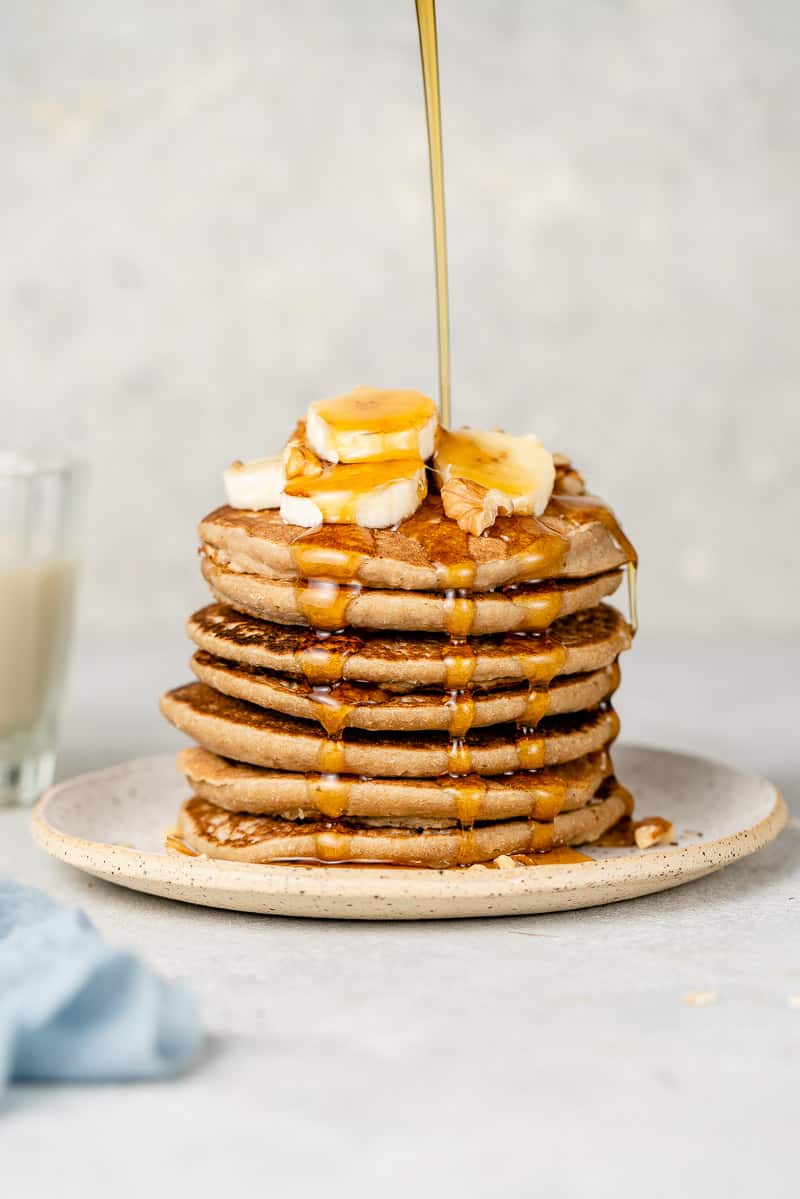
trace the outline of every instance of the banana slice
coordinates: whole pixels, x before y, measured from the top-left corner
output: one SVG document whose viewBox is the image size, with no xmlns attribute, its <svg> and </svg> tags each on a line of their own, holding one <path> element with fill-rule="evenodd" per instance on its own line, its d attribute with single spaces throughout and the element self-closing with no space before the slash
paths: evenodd
<svg viewBox="0 0 800 1199">
<path fill-rule="evenodd" d="M 384 528 L 392 526 L 415 512 L 427 493 L 425 465 L 417 459 L 329 466 L 318 476 L 300 476 L 287 480 L 281 497 L 280 514 L 286 523 L 310 528 L 325 523 L 354 523 L 366 528 Z"/>
<path fill-rule="evenodd" d="M 498 513 L 540 515 L 546 507 L 552 493 L 555 477 L 554 459 L 538 438 L 532 435 L 515 436 L 499 431 L 481 431 L 463 428 L 450 432 L 442 429 L 434 460 L 434 468 L 438 475 L 445 513 L 458 522 L 461 528 L 478 535 L 492 525 Z"/>
<path fill-rule="evenodd" d="M 321 458 L 333 463 L 375 462 L 410 458 L 425 460 L 433 454 L 437 423 L 437 410 L 433 400 L 414 391 L 386 390 L 359 387 L 349 393 L 310 404 L 306 420 L 306 438 L 311 449 Z"/>
<path fill-rule="evenodd" d="M 285 470 L 281 456 L 272 458 L 264 458 L 247 462 L 235 461 L 223 474 L 224 485 L 229 505 L 234 508 L 256 510 L 278 508 L 285 481 Z"/>
</svg>

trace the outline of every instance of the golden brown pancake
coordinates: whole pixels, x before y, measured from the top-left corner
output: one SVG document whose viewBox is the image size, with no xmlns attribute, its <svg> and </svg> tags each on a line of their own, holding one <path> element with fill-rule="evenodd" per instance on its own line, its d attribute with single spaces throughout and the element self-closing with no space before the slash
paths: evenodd
<svg viewBox="0 0 800 1199">
<path fill-rule="evenodd" d="M 235 762 L 196 747 L 178 754 L 178 765 L 196 795 L 229 810 L 301 820 L 320 816 L 388 820 L 420 827 L 435 821 L 444 824 L 517 818 L 548 820 L 560 812 L 576 810 L 591 801 L 601 783 L 613 772 L 610 755 L 603 750 L 561 765 L 534 771 L 517 772 L 481 779 L 472 775 L 461 781 L 448 777 L 421 779 L 335 777 L 274 771 Z"/>
<path fill-rule="evenodd" d="M 589 712 L 545 718 L 531 735 L 511 724 L 473 730 L 463 742 L 453 742 L 445 733 L 393 734 L 345 731 L 340 740 L 329 739 L 315 724 L 279 714 L 224 695 L 198 682 L 169 691 L 161 700 L 161 711 L 169 721 L 205 748 L 224 757 L 284 771 L 350 774 L 378 777 L 431 777 L 450 773 L 487 775 L 559 764 L 605 747 L 618 733 L 619 721 L 611 706 L 604 706 Z"/>
<path fill-rule="evenodd" d="M 216 599 L 244 613 L 269 621 L 335 630 L 347 627 L 442 633 L 469 636 L 545 629 L 558 619 L 593 607 L 616 591 L 622 578 L 618 570 L 579 580 L 554 579 L 541 583 L 522 584 L 506 591 L 478 593 L 470 597 L 432 592 L 366 589 L 315 580 L 300 585 L 290 580 L 272 579 L 225 568 L 205 555 L 201 561 L 201 570 Z"/>
<path fill-rule="evenodd" d="M 212 604 L 193 614 L 187 625 L 189 635 L 199 648 L 219 658 L 288 675 L 308 678 L 311 683 L 329 683 L 341 680 L 371 683 L 401 692 L 420 687 L 485 686 L 517 680 L 544 684 L 556 675 L 584 673 L 610 665 L 631 643 L 631 629 L 620 613 L 608 604 L 601 604 L 557 621 L 544 633 L 516 633 L 472 638 L 468 644 L 455 649 L 447 636 L 356 631 L 320 636 L 292 625 L 280 625 L 243 614 L 228 605 Z"/>
<path fill-rule="evenodd" d="M 289 821 L 268 817 L 232 813 L 196 796 L 184 803 L 179 815 L 178 829 L 182 840 L 196 852 L 231 861 L 262 863 L 300 859 L 330 862 L 369 861 L 443 868 L 492 860 L 503 854 L 526 853 L 557 846 L 584 844 L 597 839 L 633 807 L 629 793 L 612 779 L 602 785 L 597 801 L 581 809 L 556 816 L 553 822 L 518 820 L 479 824 L 464 830 L 447 829 L 418 831 L 402 828 L 379 828 L 357 821 Z"/>
<path fill-rule="evenodd" d="M 590 577 L 618 568 L 634 555 L 611 510 L 595 497 L 554 495 L 542 517 L 499 516 L 492 527 L 478 538 L 464 533 L 443 513 L 440 496 L 428 495 L 418 512 L 393 529 L 368 530 L 356 525 L 327 525 L 312 531 L 289 525 L 273 510 L 255 512 L 222 507 L 209 514 L 198 527 L 201 544 L 221 567 L 279 580 L 314 575 L 354 580 L 373 589 L 431 591 L 463 586 L 482 592 L 533 579 Z"/>
<path fill-rule="evenodd" d="M 429 690 L 398 694 L 368 684 L 342 683 L 332 687 L 312 687 L 308 682 L 222 660 L 200 650 L 191 659 L 191 667 L 199 681 L 227 695 L 301 719 L 316 721 L 332 736 L 345 728 L 392 732 L 429 730 L 445 730 L 456 736 L 464 736 L 469 729 L 513 721 L 535 726 L 545 715 L 557 715 L 593 708 L 610 697 L 619 685 L 620 673 L 617 663 L 587 674 L 560 677 L 548 687 L 523 685 L 466 693 Z"/>
</svg>

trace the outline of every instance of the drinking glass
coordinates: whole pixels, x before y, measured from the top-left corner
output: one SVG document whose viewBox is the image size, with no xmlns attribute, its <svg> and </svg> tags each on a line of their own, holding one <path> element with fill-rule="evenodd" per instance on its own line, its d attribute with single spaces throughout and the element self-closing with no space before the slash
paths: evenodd
<svg viewBox="0 0 800 1199">
<path fill-rule="evenodd" d="M 0 807 L 31 804 L 52 781 L 55 762 L 57 728 L 69 650 L 77 569 L 78 540 L 86 470 L 79 461 L 57 461 L 0 452 Z"/>
</svg>

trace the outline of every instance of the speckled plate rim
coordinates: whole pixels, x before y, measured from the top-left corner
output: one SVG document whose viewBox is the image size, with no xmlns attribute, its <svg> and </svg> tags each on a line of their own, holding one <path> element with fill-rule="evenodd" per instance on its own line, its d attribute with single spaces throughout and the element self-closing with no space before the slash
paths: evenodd
<svg viewBox="0 0 800 1199">
<path fill-rule="evenodd" d="M 32 812 L 31 829 L 34 840 L 49 855 L 80 870 L 116 884 L 163 897 L 204 906 L 270 914 L 359 919 L 415 919 L 524 914 L 600 905 L 648 894 L 692 881 L 759 850 L 779 835 L 788 822 L 787 806 L 776 787 L 759 776 L 702 758 L 653 748 L 625 745 L 625 755 L 670 757 L 686 765 L 729 771 L 761 794 L 762 811 L 766 793 L 773 801 L 766 814 L 752 824 L 718 838 L 663 850 L 626 851 L 587 863 L 502 870 L 439 871 L 427 868 L 353 869 L 306 865 L 260 865 L 180 856 L 108 842 L 93 841 L 56 828 L 49 815 L 62 795 L 87 783 L 109 782 L 138 769 L 152 769 L 158 762 L 175 762 L 172 755 L 135 759 L 69 779 L 48 789 Z"/>
</svg>

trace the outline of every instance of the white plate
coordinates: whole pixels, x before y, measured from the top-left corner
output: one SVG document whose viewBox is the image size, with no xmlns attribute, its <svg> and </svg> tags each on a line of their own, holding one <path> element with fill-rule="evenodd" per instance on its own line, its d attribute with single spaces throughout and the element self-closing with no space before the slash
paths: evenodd
<svg viewBox="0 0 800 1199">
<path fill-rule="evenodd" d="M 689 882 L 758 850 L 774 838 L 787 823 L 787 809 L 775 786 L 753 775 L 698 758 L 646 748 L 617 747 L 614 761 L 620 777 L 636 796 L 638 815 L 663 815 L 676 825 L 678 846 L 647 850 L 591 848 L 592 863 L 497 870 L 474 868 L 445 871 L 397 868 L 354 869 L 296 865 L 265 866 L 168 855 L 163 848 L 164 834 L 173 824 L 187 789 L 171 755 L 136 760 L 67 781 L 48 790 L 34 810 L 32 828 L 35 839 L 51 855 L 93 875 L 133 889 L 199 905 L 268 914 L 361 919 L 412 919 L 528 914 L 599 905 L 651 893 Z"/>
</svg>

